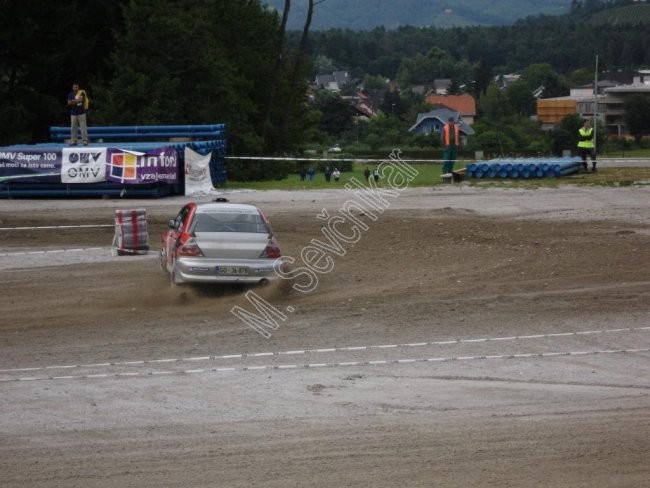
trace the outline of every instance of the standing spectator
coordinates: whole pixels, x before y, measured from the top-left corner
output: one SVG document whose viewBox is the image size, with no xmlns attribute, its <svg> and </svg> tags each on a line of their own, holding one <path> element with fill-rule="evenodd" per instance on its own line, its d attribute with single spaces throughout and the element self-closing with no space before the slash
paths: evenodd
<svg viewBox="0 0 650 488">
<path fill-rule="evenodd" d="M 367 166 L 364 171 L 364 176 L 367 182 L 369 180 L 371 173 L 370 169 Z"/>
<path fill-rule="evenodd" d="M 307 181 L 313 181 L 314 179 L 315 172 L 313 168 L 314 167 L 309 167 L 307 171 Z"/>
<path fill-rule="evenodd" d="M 592 128 L 590 119 L 585 119 L 583 125 L 579 130 L 578 149 L 578 153 L 582 160 L 582 166 L 584 171 L 588 170 L 587 156 L 590 157 L 592 164 L 592 171 L 597 172 L 596 165 L 595 136 L 593 126 Z"/>
<path fill-rule="evenodd" d="M 306 170 L 304 166 L 301 166 L 300 171 L 299 169 L 300 181 L 305 181 L 306 177 Z"/>
<path fill-rule="evenodd" d="M 333 177 L 335 182 L 338 182 L 341 174 L 339 170 L 335 167 L 332 174 Z"/>
<path fill-rule="evenodd" d="M 331 180 L 332 172 L 329 166 L 326 166 L 324 172 L 324 174 L 326 182 L 330 182 Z"/>
<path fill-rule="evenodd" d="M 455 120 L 453 117 L 449 117 L 448 122 L 443 128 L 441 135 L 444 148 L 442 174 L 447 174 L 452 172 L 457 155 L 460 139 L 459 127 L 455 124 Z"/>
<path fill-rule="evenodd" d="M 83 145 L 88 145 L 88 139 L 86 111 L 88 105 L 88 98 L 84 90 L 81 90 L 79 85 L 76 81 L 72 86 L 72 90 L 68 95 L 67 100 L 67 104 L 69 108 L 71 119 L 71 138 L 70 145 L 75 146 L 77 145 L 77 132 L 79 126 L 81 129 Z"/>
<path fill-rule="evenodd" d="M 379 171 L 377 166 L 373 171 L 373 177 L 376 183 L 377 182 L 379 181 Z"/>
</svg>

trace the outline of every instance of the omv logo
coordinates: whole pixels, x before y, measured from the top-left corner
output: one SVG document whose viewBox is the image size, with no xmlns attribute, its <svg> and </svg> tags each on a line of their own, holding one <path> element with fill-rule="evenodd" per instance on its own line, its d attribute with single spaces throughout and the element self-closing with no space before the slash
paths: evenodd
<svg viewBox="0 0 650 488">
<path fill-rule="evenodd" d="M 82 164 L 95 163 L 99 162 L 102 156 L 102 152 L 71 152 L 68 156 L 68 162 L 72 164 Z"/>
</svg>

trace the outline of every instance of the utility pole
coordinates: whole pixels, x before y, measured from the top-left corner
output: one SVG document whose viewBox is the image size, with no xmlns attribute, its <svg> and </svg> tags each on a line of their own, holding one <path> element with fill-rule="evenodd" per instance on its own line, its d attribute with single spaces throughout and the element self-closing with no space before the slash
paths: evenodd
<svg viewBox="0 0 650 488">
<path fill-rule="evenodd" d="M 594 84 L 594 122 L 593 126 L 594 132 L 594 152 L 598 151 L 597 150 L 597 138 L 598 116 L 597 118 L 598 112 L 598 54 L 596 54 L 596 60 Z"/>
</svg>

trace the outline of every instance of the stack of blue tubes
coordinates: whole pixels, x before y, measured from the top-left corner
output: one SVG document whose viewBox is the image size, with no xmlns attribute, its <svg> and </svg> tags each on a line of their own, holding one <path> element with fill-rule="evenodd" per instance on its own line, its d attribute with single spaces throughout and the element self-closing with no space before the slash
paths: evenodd
<svg viewBox="0 0 650 488">
<path fill-rule="evenodd" d="M 559 157 L 557 158 L 503 158 L 486 161 L 480 161 L 473 163 L 469 163 L 466 168 L 466 176 L 472 178 L 519 178 L 523 179 L 538 178 L 554 178 L 572 174 L 578 172 L 582 164 L 580 157 Z"/>
</svg>

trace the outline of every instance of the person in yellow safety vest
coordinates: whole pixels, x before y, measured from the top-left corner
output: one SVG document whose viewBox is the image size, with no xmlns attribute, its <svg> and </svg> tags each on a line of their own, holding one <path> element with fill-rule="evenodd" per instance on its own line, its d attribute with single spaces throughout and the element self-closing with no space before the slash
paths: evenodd
<svg viewBox="0 0 650 488">
<path fill-rule="evenodd" d="M 81 130 L 83 145 L 88 145 L 88 136 L 86 111 L 88 107 L 88 102 L 86 92 L 80 89 L 79 83 L 75 82 L 72 86 L 72 90 L 68 95 L 67 99 L 71 120 L 71 131 L 70 146 L 77 146 L 77 136 L 78 128 L 81 128 Z"/>
<path fill-rule="evenodd" d="M 583 125 L 579 130 L 579 137 L 577 146 L 578 148 L 578 153 L 582 160 L 583 171 L 588 171 L 587 156 L 590 157 L 592 164 L 592 172 L 597 172 L 596 166 L 595 135 L 593 127 L 592 128 L 590 119 L 585 119 Z"/>
<path fill-rule="evenodd" d="M 457 151 L 460 144 L 460 135 L 459 128 L 455 123 L 455 119 L 449 116 L 448 123 L 444 125 L 442 132 L 442 141 L 444 146 L 442 175 L 453 172 L 454 163 L 457 158 Z"/>
</svg>

